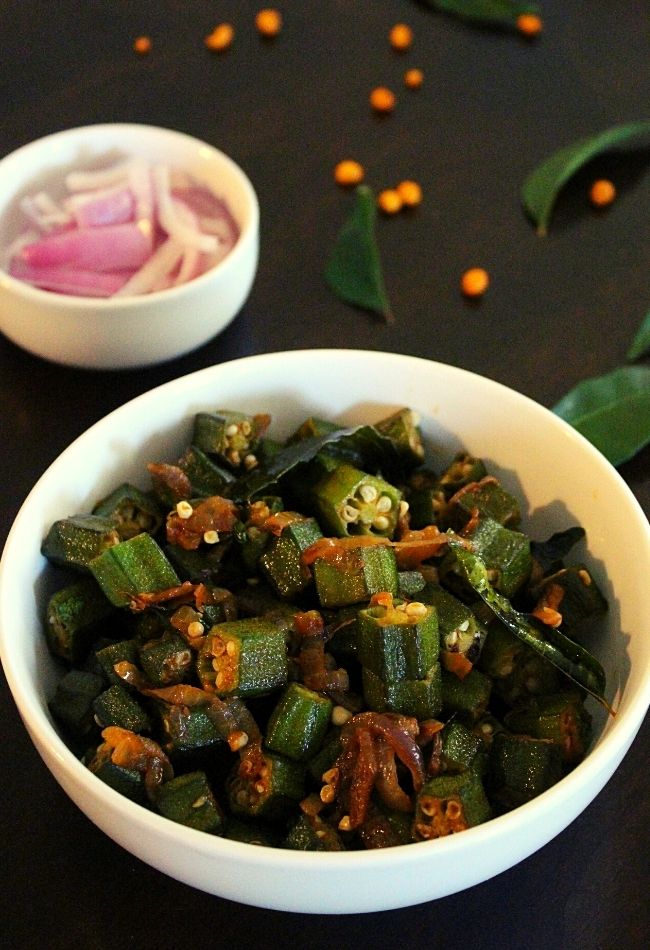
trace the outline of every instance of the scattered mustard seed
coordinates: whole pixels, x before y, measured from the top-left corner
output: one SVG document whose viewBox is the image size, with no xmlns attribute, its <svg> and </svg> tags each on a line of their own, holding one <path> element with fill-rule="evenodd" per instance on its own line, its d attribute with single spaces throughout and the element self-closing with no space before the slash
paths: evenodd
<svg viewBox="0 0 650 950">
<path fill-rule="evenodd" d="M 375 111 L 382 113 L 390 113 L 394 108 L 396 100 L 394 93 L 386 87 L 377 87 L 370 93 L 370 104 Z"/>
<path fill-rule="evenodd" d="M 407 25 L 403 23 L 396 23 L 391 29 L 389 33 L 389 41 L 392 48 L 398 51 L 403 52 L 409 49 L 413 41 L 413 33 L 411 28 Z"/>
<path fill-rule="evenodd" d="M 276 8 L 264 8 L 257 12 L 255 19 L 256 28 L 261 35 L 268 38 L 277 36 L 280 32 L 282 28 L 283 22 L 281 13 Z"/>
<path fill-rule="evenodd" d="M 234 37 L 234 29 L 230 23 L 222 23 L 217 25 L 209 35 L 205 37 L 205 46 L 210 50 L 214 52 L 221 52 L 227 50 L 232 44 Z"/>
<path fill-rule="evenodd" d="M 133 50 L 140 55 L 146 55 L 152 50 L 152 42 L 150 37 L 144 35 L 136 38 L 133 43 Z"/>
<path fill-rule="evenodd" d="M 377 201 L 378 206 L 383 213 L 392 215 L 397 213 L 402 209 L 403 201 L 396 189 L 385 189 L 378 194 Z"/>
<path fill-rule="evenodd" d="M 478 267 L 468 269 L 462 276 L 461 281 L 461 289 L 463 294 L 468 297 L 480 297 L 487 291 L 490 281 L 489 275 L 485 269 Z"/>
<path fill-rule="evenodd" d="M 615 186 L 610 180 L 604 179 L 598 179 L 592 183 L 589 193 L 589 198 L 593 206 L 600 208 L 610 205 L 615 199 L 617 194 Z"/>
<path fill-rule="evenodd" d="M 404 74 L 404 85 L 410 89 L 417 89 L 422 86 L 424 79 L 424 75 L 421 69 L 415 68 L 409 68 Z"/>
<path fill-rule="evenodd" d="M 335 181 L 339 184 L 345 186 L 357 185 L 363 181 L 365 174 L 363 166 L 359 162 L 349 159 L 340 161 L 335 167 L 334 172 Z"/>
</svg>

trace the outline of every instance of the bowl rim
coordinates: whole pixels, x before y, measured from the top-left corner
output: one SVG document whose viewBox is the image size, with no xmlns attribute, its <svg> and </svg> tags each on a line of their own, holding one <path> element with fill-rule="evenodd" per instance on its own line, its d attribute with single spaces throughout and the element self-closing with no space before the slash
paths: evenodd
<svg viewBox="0 0 650 950">
<path fill-rule="evenodd" d="M 34 744 L 43 758 L 54 757 L 76 786 L 110 812 L 168 841 L 208 856 L 224 858 L 232 857 L 252 867 L 301 871 L 314 865 L 313 853 L 255 846 L 211 835 L 175 823 L 132 802 L 96 779 L 65 745 L 45 711 L 36 691 L 22 681 L 12 651 L 3 618 L 6 610 L 2 590 L 7 585 L 8 564 L 16 554 L 21 528 L 45 481 L 85 441 L 121 415 L 126 415 L 136 402 L 146 409 L 147 402 L 158 399 L 161 393 L 192 387 L 195 381 L 225 372 L 232 373 L 273 361 L 298 361 L 307 358 L 357 360 L 391 359 L 407 369 L 415 360 L 432 370 L 475 380 L 504 392 L 526 405 L 529 411 L 553 425 L 562 437 L 575 441 L 597 467 L 606 469 L 609 478 L 614 478 L 638 521 L 644 548 L 638 553 L 650 562 L 650 524 L 629 486 L 598 450 L 566 422 L 529 397 L 501 383 L 459 367 L 419 357 L 378 351 L 322 348 L 271 352 L 225 361 L 173 379 L 143 393 L 105 415 L 74 440 L 45 470 L 23 503 L 10 530 L 0 562 L 0 652 L 11 691 Z M 501 871 L 526 857 L 569 824 L 585 806 L 578 795 L 571 795 L 570 789 L 590 788 L 589 802 L 611 776 L 632 743 L 650 704 L 650 676 L 638 684 L 622 718 L 617 716 L 584 759 L 568 776 L 533 800 L 460 835 L 373 851 L 318 853 L 317 863 L 329 872 L 403 866 L 421 864 L 433 850 L 443 859 L 460 855 L 478 845 L 488 847 L 507 835 L 516 850 L 517 834 L 525 835 L 529 815 L 533 810 L 556 828 L 551 834 L 513 860 L 506 860 Z"/>
<path fill-rule="evenodd" d="M 62 129 L 26 143 L 0 158 L 0 179 L 6 167 L 19 163 L 22 157 L 63 139 L 83 138 L 89 135 L 100 135 L 128 130 L 130 134 L 140 132 L 145 135 L 169 136 L 190 146 L 201 148 L 202 153 L 218 161 L 234 173 L 247 205 L 247 219 L 243 224 L 237 221 L 240 232 L 232 248 L 221 260 L 204 272 L 182 284 L 149 293 L 107 298 L 54 292 L 33 286 L 11 275 L 5 268 L 0 257 L 0 285 L 35 304 L 47 304 L 49 308 L 83 310 L 91 306 L 101 311 L 109 311 L 117 316 L 120 312 L 147 305 L 155 305 L 163 300 L 170 301 L 189 292 L 197 292 L 205 284 L 237 267 L 240 258 L 245 255 L 251 242 L 258 239 L 260 212 L 259 200 L 251 180 L 241 166 L 225 152 L 205 141 L 179 130 L 143 123 L 113 123 L 94 123 Z"/>
</svg>

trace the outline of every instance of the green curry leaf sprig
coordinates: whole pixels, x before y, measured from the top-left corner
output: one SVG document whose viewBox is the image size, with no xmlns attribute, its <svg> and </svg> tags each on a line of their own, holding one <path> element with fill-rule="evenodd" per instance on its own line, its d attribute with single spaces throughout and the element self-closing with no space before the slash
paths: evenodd
<svg viewBox="0 0 650 950">
<path fill-rule="evenodd" d="M 356 188 L 354 208 L 340 230 L 331 256 L 326 267 L 325 276 L 330 288 L 345 302 L 381 315 L 387 323 L 394 319 L 385 287 L 379 249 L 375 234 L 376 204 L 372 190 L 367 186 L 361 185 Z"/>
</svg>

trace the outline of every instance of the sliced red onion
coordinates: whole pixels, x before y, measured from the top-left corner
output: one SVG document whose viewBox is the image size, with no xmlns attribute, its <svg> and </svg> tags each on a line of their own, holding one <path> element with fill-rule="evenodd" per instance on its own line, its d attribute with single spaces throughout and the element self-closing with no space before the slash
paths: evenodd
<svg viewBox="0 0 650 950">
<path fill-rule="evenodd" d="M 101 272 L 137 268 L 141 267 L 152 252 L 152 234 L 138 224 L 130 223 L 120 225 L 72 230 L 45 237 L 35 243 L 25 246 L 20 253 L 21 261 L 34 266 L 54 266 L 63 264 Z"/>
<path fill-rule="evenodd" d="M 109 272 L 102 273 L 69 266 L 45 266 L 37 267 L 18 262 L 11 265 L 10 272 L 14 277 L 39 288 L 77 296 L 102 297 L 113 297 L 127 281 L 129 276 L 128 272 L 121 273 Z"/>
<path fill-rule="evenodd" d="M 96 192 L 88 192 L 76 193 L 65 200 L 65 207 L 80 229 L 91 227 L 101 227 L 109 225 L 122 224 L 133 221 L 135 216 L 135 196 L 129 187 L 119 186 L 114 188 L 100 190 Z"/>
<path fill-rule="evenodd" d="M 135 274 L 116 292 L 116 296 L 138 295 L 152 292 L 157 287 L 162 290 L 161 283 L 162 279 L 177 266 L 183 255 L 183 247 L 170 238 L 160 245 Z"/>
</svg>

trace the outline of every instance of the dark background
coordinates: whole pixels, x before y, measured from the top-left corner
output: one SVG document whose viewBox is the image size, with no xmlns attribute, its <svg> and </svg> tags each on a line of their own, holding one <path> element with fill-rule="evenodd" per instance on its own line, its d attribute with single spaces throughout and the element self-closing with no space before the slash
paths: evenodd
<svg viewBox="0 0 650 950">
<path fill-rule="evenodd" d="M 159 383 L 214 363 L 269 350 L 339 346 L 407 353 L 455 364 L 491 377 L 551 407 L 576 381 L 618 367 L 650 303 L 648 282 L 650 186 L 647 150 L 638 148 L 600 158 L 574 178 L 559 202 L 548 238 L 539 239 L 522 212 L 518 195 L 525 175 L 554 149 L 622 122 L 645 119 L 650 98 L 650 19 L 642 0 L 541 0 L 546 30 L 534 43 L 509 33 L 468 27 L 410 0 L 304 0 L 281 3 L 285 27 L 275 42 L 262 42 L 252 27 L 258 3 L 197 0 L 4 0 L 0 6 L 0 156 L 46 133 L 91 122 L 134 121 L 173 127 L 206 140 L 230 154 L 251 177 L 261 202 L 261 261 L 252 294 L 239 316 L 222 335 L 184 359 L 146 370 L 92 372 L 51 366 L 0 338 L 0 542 L 34 481 L 72 439 L 111 409 Z M 511 871 L 461 894 L 414 908 L 369 915 L 308 917 L 244 907 L 189 889 L 139 862 L 95 829 L 58 788 L 31 746 L 3 679 L 0 757 L 0 929 L 5 947 L 87 948 L 231 946 L 364 947 L 644 948 L 649 944 L 647 763 L 650 737 L 647 721 L 622 765 L 601 794 L 562 835 Z M 361 160 L 376 191 L 410 177 L 421 183 L 425 199 L 418 211 L 377 222 L 385 277 L 396 318 L 393 326 L 338 301 L 323 282 L 323 265 L 352 198 L 333 183 L 332 166 L 345 156 Z M 476 264 L 488 268 L 493 284 L 478 305 L 464 300 L 457 287 L 461 271 Z M 649 450 L 620 469 L 646 511 L 650 511 Z M 603 213 L 593 212 L 585 192 L 595 176 L 610 176 L 620 189 L 618 201 Z M 235 45 L 220 57 L 204 49 L 203 37 L 224 19 L 236 26 Z M 370 113 L 368 91 L 379 83 L 391 86 L 399 96 L 395 113 L 382 119 Z M 398 20 L 411 24 L 416 38 L 410 53 L 398 55 L 388 47 L 387 31 Z M 417 93 L 401 87 L 406 66 L 422 67 L 426 83 Z M 147 58 L 134 55 L 130 44 L 140 33 L 152 36 L 153 50 Z"/>
</svg>

